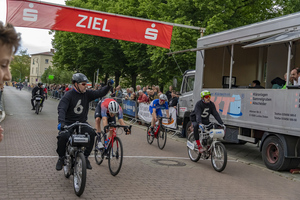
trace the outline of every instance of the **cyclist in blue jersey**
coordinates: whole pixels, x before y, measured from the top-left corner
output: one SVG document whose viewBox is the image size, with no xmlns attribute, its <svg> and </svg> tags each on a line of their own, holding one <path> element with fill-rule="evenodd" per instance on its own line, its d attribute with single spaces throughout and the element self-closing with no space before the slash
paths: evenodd
<svg viewBox="0 0 300 200">
<path fill-rule="evenodd" d="M 168 106 L 167 97 L 165 94 L 161 94 L 159 97 L 159 99 L 156 99 L 152 101 L 149 107 L 149 110 L 152 116 L 152 118 L 150 130 L 151 135 L 155 134 L 154 133 L 153 128 L 157 120 L 157 116 L 158 116 L 162 117 L 162 111 L 160 110 L 165 109 L 166 111 L 167 117 L 169 118 L 169 112 Z M 169 123 L 170 123 L 170 119 L 169 119 Z"/>
</svg>

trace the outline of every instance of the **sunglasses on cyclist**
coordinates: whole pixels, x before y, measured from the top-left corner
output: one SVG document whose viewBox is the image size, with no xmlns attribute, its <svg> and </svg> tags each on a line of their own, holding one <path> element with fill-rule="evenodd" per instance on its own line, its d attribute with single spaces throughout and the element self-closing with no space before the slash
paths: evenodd
<svg viewBox="0 0 300 200">
<path fill-rule="evenodd" d="M 208 95 L 204 96 L 204 98 L 210 98 L 211 96 L 212 95 Z"/>
<path fill-rule="evenodd" d="M 82 85 L 82 86 L 86 86 L 88 84 L 86 83 L 78 83 Z"/>
</svg>

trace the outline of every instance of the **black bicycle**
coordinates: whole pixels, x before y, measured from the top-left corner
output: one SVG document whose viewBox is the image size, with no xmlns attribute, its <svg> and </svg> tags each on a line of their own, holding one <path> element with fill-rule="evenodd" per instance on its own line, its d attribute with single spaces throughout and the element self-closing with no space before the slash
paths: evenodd
<svg viewBox="0 0 300 200">
<path fill-rule="evenodd" d="M 165 127 L 162 122 L 163 119 L 171 119 L 171 115 L 169 118 L 165 117 L 162 117 L 158 116 L 158 123 L 155 124 L 154 129 L 154 134 L 152 135 L 150 131 L 151 131 L 150 127 L 151 125 L 148 126 L 147 131 L 147 142 L 150 144 L 152 144 L 154 140 L 155 137 L 157 140 L 158 147 L 162 150 L 165 147 L 167 139 L 167 132 Z"/>
<path fill-rule="evenodd" d="M 64 159 L 64 165 L 63 169 L 65 177 L 68 178 L 72 175 L 73 175 L 73 185 L 75 193 L 77 196 L 81 196 L 83 193 L 85 188 L 86 182 L 86 174 L 87 176 L 86 167 L 86 159 L 84 155 L 84 152 L 87 146 L 89 146 L 90 141 L 90 137 L 88 133 L 81 133 L 81 127 L 84 126 L 90 127 L 91 129 L 96 130 L 88 124 L 86 123 L 85 123 L 76 122 L 72 124 L 64 127 L 64 130 L 69 130 L 74 128 L 74 132 L 73 133 L 70 137 L 68 142 L 67 143 L 66 147 L 66 151 Z"/>
<path fill-rule="evenodd" d="M 123 128 L 128 129 L 128 132 L 131 133 L 131 124 L 130 126 L 118 125 L 111 123 L 108 124 L 108 125 L 104 127 L 104 132 L 98 133 L 96 133 L 95 146 L 94 150 L 95 152 L 95 160 L 98 165 L 100 165 L 103 161 L 105 157 L 108 159 L 108 163 L 110 172 L 113 176 L 116 176 L 119 172 L 121 168 L 123 159 L 123 148 L 122 143 L 119 137 L 117 137 L 117 128 Z M 112 136 L 108 143 L 109 144 L 105 144 L 105 138 L 107 130 L 112 131 Z M 119 134 L 122 134 L 123 130 L 122 132 Z"/>
<path fill-rule="evenodd" d="M 33 97 L 34 99 L 35 113 L 38 114 L 40 113 L 38 112 L 41 112 L 43 107 L 41 105 L 43 100 L 43 96 L 39 95 L 36 95 Z"/>
</svg>

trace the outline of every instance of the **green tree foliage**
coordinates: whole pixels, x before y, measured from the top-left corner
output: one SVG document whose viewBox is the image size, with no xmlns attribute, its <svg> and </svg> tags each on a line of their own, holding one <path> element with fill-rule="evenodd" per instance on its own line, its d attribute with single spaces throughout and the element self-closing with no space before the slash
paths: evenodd
<svg viewBox="0 0 300 200">
<path fill-rule="evenodd" d="M 25 77 L 29 77 L 30 75 L 30 65 L 31 59 L 28 53 L 27 54 L 27 50 L 20 50 L 18 54 L 19 55 L 15 55 L 10 65 L 11 69 L 12 79 L 12 81 L 22 82 L 26 81 L 25 80 Z M 21 77 L 21 81 L 20 80 Z"/>
<path fill-rule="evenodd" d="M 300 11 L 300 0 L 280 0 L 275 2 L 279 3 L 278 4 L 278 8 L 282 10 L 282 14 L 285 15 Z"/>
<path fill-rule="evenodd" d="M 53 59 L 55 67 L 86 73 L 89 79 L 93 80 L 93 75 L 99 67 L 101 77 L 115 76 L 116 85 L 119 85 L 119 77 L 122 77 L 130 85 L 135 88 L 136 83 L 143 85 L 150 84 L 159 84 L 161 88 L 172 83 L 172 77 L 180 77 L 185 70 L 195 68 L 196 52 L 190 52 L 169 56 L 165 53 L 187 49 L 196 48 L 197 44 L 197 40 L 200 36 L 200 30 L 189 29 L 174 26 L 170 50 L 154 46 L 123 41 L 75 33 L 71 33 L 56 31 L 53 43 L 56 53 Z M 66 5 L 105 12 L 174 23 L 206 28 L 204 35 L 211 34 L 265 20 L 296 11 L 300 9 L 300 0 L 216 0 L 214 1 L 208 0 L 108 0 L 104 1 L 92 0 L 67 0 Z"/>
<path fill-rule="evenodd" d="M 73 72 L 68 70 L 64 70 L 60 68 L 57 68 L 49 67 L 43 74 L 41 78 L 41 79 L 43 83 L 52 84 L 52 83 L 61 84 L 71 83 Z M 49 79 L 49 75 L 53 75 L 54 77 L 53 79 Z"/>
</svg>

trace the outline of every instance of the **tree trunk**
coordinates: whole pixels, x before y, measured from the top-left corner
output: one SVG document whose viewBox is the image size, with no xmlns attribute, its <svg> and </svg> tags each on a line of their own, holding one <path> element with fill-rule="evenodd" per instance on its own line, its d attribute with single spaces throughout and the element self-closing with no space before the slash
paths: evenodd
<svg viewBox="0 0 300 200">
<path fill-rule="evenodd" d="M 115 74 L 115 86 L 116 88 L 119 84 L 120 80 L 120 75 L 121 75 L 120 71 L 116 71 Z"/>
<path fill-rule="evenodd" d="M 136 90 L 136 82 L 137 74 L 136 73 L 132 73 L 131 75 L 131 79 L 132 79 L 131 85 L 134 89 L 135 92 Z"/>
</svg>

